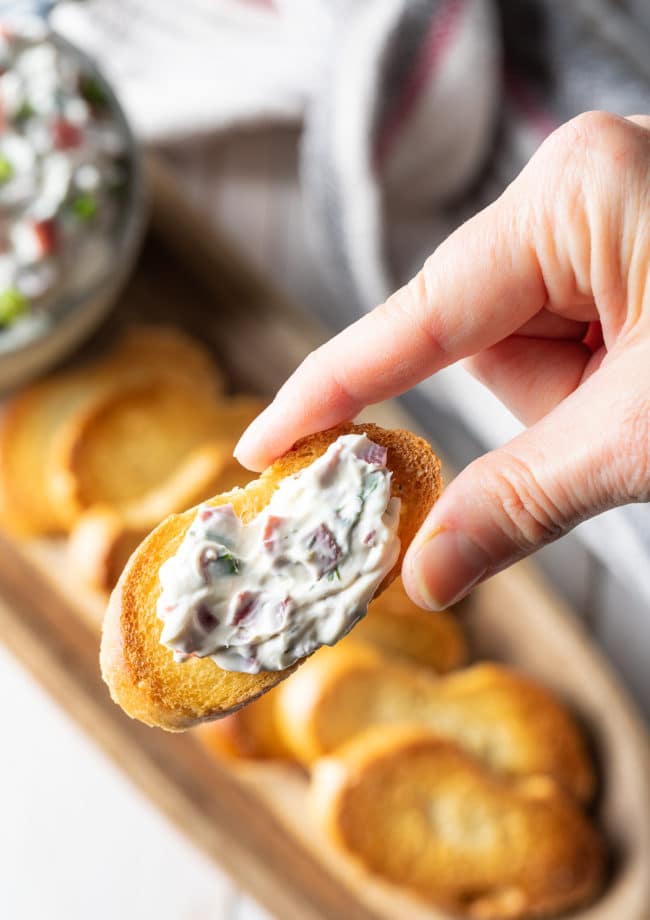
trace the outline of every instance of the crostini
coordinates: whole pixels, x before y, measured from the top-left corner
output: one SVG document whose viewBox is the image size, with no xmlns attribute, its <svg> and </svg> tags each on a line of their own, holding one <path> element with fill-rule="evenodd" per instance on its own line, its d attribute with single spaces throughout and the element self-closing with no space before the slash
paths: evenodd
<svg viewBox="0 0 650 920">
<path fill-rule="evenodd" d="M 161 642 L 161 567 L 173 558 L 182 567 L 177 579 L 182 583 L 190 568 L 183 570 L 179 554 L 192 535 L 191 527 L 202 527 L 197 508 L 164 520 L 132 555 L 112 595 L 104 622 L 101 652 L 101 669 L 113 697 L 128 714 L 148 724 L 177 731 L 233 712 L 270 689 L 291 673 L 302 659 L 275 670 L 259 668 L 260 657 L 250 663 L 255 672 L 246 673 L 240 663 L 228 670 L 216 663 L 214 653 L 193 654 L 185 633 L 174 646 Z M 258 520 L 289 481 L 295 482 L 322 458 L 328 469 L 317 468 L 323 484 L 345 451 L 354 451 L 345 438 L 352 435 L 371 447 L 366 462 L 373 482 L 362 495 L 349 495 L 352 505 L 356 500 L 362 514 L 376 483 L 382 480 L 371 501 L 390 483 L 385 511 L 376 524 L 388 530 L 389 506 L 394 537 L 387 568 L 376 585 L 367 573 L 358 579 L 364 593 L 379 593 L 396 578 L 405 552 L 441 490 L 440 463 L 427 442 L 410 432 L 384 429 L 372 424 L 348 424 L 304 438 L 245 488 L 222 494 L 206 504 L 204 517 L 209 518 L 212 509 L 218 509 L 223 527 L 228 516 L 232 527 L 244 527 Z M 315 597 L 336 594 L 338 583 L 346 584 L 339 570 L 340 549 L 328 528 L 321 524 L 312 535 L 305 564 L 314 570 Z M 195 630 L 223 628 L 212 610 L 199 609 L 191 624 Z M 222 547 L 207 561 L 230 565 L 230 575 L 238 572 L 238 562 Z M 366 612 L 360 608 L 336 613 L 350 616 L 335 625 L 339 635 Z M 309 502 L 299 513 L 339 514 L 339 510 L 318 499 L 313 510 Z M 235 636 L 241 618 L 248 616 L 242 597 L 240 607 L 227 623 Z M 354 539 L 372 549 L 375 530 L 355 535 Z M 319 609 L 313 608 L 317 627 Z M 252 631 L 260 624 L 247 622 Z"/>
</svg>

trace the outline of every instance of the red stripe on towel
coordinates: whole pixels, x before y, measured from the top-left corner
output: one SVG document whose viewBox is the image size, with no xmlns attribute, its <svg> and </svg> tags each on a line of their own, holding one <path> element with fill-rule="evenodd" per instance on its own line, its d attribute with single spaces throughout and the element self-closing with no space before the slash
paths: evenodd
<svg viewBox="0 0 650 920">
<path fill-rule="evenodd" d="M 378 169 L 384 164 L 389 153 L 404 124 L 413 111 L 423 91 L 431 79 L 436 67 L 440 62 L 456 31 L 468 0 L 448 0 L 430 22 L 428 31 L 414 64 L 406 78 L 396 103 L 386 114 L 379 132 L 375 153 L 375 164 Z"/>
<path fill-rule="evenodd" d="M 505 75 L 505 92 L 517 112 L 527 123 L 531 130 L 537 134 L 541 141 L 556 129 L 560 123 L 551 113 L 544 109 L 539 95 L 531 85 L 512 72 L 507 71 Z"/>
<path fill-rule="evenodd" d="M 245 5 L 260 6 L 275 10 L 275 0 L 239 0 L 237 1 Z"/>
</svg>

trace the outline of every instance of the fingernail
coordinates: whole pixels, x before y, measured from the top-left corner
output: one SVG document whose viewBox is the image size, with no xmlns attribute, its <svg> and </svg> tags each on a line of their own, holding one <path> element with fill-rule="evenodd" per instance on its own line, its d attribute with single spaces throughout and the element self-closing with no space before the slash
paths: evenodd
<svg viewBox="0 0 650 920">
<path fill-rule="evenodd" d="M 245 461 L 249 459 L 249 452 L 255 452 L 256 444 L 270 414 L 273 404 L 271 404 L 258 416 L 253 421 L 243 433 L 235 447 L 232 455 L 240 462 L 246 465 Z"/>
<path fill-rule="evenodd" d="M 488 570 L 489 560 L 485 552 L 466 535 L 459 531 L 440 529 L 431 536 L 416 553 L 412 565 L 412 571 L 417 589 L 423 600 L 431 609 L 438 610 L 444 609 L 462 598 L 478 583 Z"/>
</svg>

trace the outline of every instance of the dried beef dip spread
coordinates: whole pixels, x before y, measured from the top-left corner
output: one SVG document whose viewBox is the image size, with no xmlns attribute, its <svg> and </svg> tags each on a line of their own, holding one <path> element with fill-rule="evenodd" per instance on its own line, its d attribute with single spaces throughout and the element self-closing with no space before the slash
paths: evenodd
<svg viewBox="0 0 650 920">
<path fill-rule="evenodd" d="M 161 592 L 156 610 L 163 624 L 160 642 L 172 650 L 179 662 L 190 656 L 210 657 L 225 670 L 253 673 L 282 670 L 322 646 L 337 643 L 365 613 L 376 589 L 398 559 L 400 543 L 397 533 L 400 501 L 391 497 L 391 474 L 386 467 L 386 450 L 362 435 L 348 435 L 338 438 L 320 458 L 294 476 L 282 480 L 265 510 L 247 525 L 240 522 L 231 505 L 201 506 L 177 553 L 160 567 Z"/>
<path fill-rule="evenodd" d="M 117 116 L 110 92 L 89 64 L 41 24 L 25 22 L 20 31 L 0 25 L 0 336 L 13 335 L 29 319 L 31 323 L 48 323 L 54 305 L 79 296 L 106 275 L 114 259 L 114 242 L 121 227 L 129 176 L 126 128 Z"/>
</svg>

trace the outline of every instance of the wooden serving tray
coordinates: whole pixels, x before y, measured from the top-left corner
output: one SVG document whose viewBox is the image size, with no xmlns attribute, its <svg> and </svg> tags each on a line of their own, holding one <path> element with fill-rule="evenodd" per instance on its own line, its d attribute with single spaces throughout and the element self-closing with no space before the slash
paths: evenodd
<svg viewBox="0 0 650 920">
<path fill-rule="evenodd" d="M 63 540 L 13 542 L 0 534 L 0 635 L 34 675 L 126 771 L 139 788 L 195 842 L 281 920 L 440 920 L 444 915 L 395 888 L 370 877 L 333 849 L 309 819 L 304 803 L 307 778 L 296 769 L 278 764 L 217 762 L 190 734 L 170 735 L 130 720 L 112 702 L 98 672 L 98 635 L 105 598 L 82 587 L 66 564 Z M 614 851 L 611 879 L 605 893 L 595 905 L 570 916 L 584 920 L 644 920 L 650 916 L 650 748 L 646 729 L 636 709 L 576 620 L 544 583 L 531 563 L 522 563 L 477 590 L 463 613 L 475 654 L 512 662 L 561 694 L 588 727 L 601 769 L 602 785 L 597 813 Z M 307 352 L 325 336 L 322 328 L 290 307 L 185 205 L 167 171 L 156 161 L 149 168 L 152 197 L 152 225 L 138 269 L 115 314 L 85 350 L 101 347 L 117 328 L 134 319 L 174 319 L 213 345 L 235 388 L 270 394 Z M 396 404 L 375 407 L 369 416 L 385 424 L 413 425 Z"/>
</svg>

